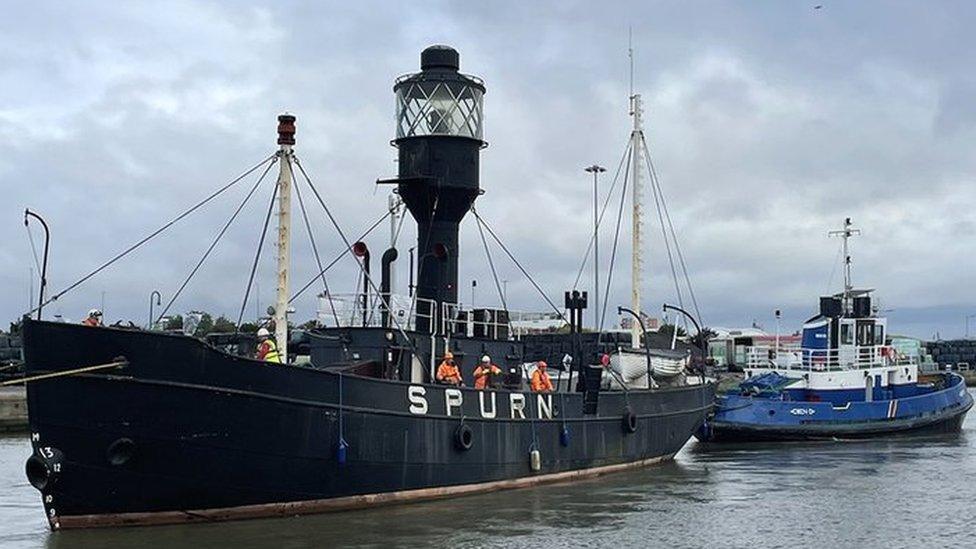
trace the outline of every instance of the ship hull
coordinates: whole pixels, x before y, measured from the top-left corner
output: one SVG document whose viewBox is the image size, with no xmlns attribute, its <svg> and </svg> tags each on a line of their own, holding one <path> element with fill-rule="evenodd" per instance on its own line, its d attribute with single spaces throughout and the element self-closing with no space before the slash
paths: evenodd
<svg viewBox="0 0 976 549">
<path fill-rule="evenodd" d="M 542 395 L 498 390 L 481 391 L 367 378 L 317 368 L 271 365 L 222 353 L 190 337 L 29 321 L 25 323 L 25 353 L 28 375 L 107 363 L 122 355 L 129 365 L 118 370 L 69 376 L 28 384 L 28 401 L 33 452 L 28 464 L 28 479 L 40 489 L 51 528 L 152 524 L 301 514 L 467 494 L 591 476 L 663 461 L 673 456 L 702 423 L 714 399 L 712 386 L 602 394 L 596 415 L 584 415 L 581 393 Z M 530 451 L 539 451 L 538 469 L 531 466 Z M 632 432 L 627 420 L 631 413 L 637 426 Z"/>
<path fill-rule="evenodd" d="M 959 432 L 966 415 L 973 405 L 973 398 L 967 391 L 962 378 L 956 375 L 947 375 L 944 388 L 909 398 L 868 402 L 853 402 L 840 406 L 827 402 L 796 401 L 734 395 L 723 395 L 718 398 L 714 416 L 695 433 L 696 438 L 704 442 L 802 441 L 809 440 L 866 439 L 899 436 L 910 436 Z"/>
</svg>

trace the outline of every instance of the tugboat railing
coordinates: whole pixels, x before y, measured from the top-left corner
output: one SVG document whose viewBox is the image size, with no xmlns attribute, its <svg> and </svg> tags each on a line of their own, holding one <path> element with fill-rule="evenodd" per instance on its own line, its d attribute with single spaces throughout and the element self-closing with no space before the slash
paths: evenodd
<svg viewBox="0 0 976 549">
<path fill-rule="evenodd" d="M 769 347 L 746 347 L 746 366 L 751 369 L 771 369 L 801 371 L 807 372 L 852 370 L 891 366 L 916 365 L 918 361 L 913 357 L 900 354 L 890 346 L 880 345 L 874 345 L 837 349 L 794 348 L 777 350 Z"/>
</svg>

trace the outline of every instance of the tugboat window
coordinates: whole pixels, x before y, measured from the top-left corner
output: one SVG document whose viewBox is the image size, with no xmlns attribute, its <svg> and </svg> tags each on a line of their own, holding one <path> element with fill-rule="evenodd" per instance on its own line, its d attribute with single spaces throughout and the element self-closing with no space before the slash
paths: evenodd
<svg viewBox="0 0 976 549">
<path fill-rule="evenodd" d="M 885 341 L 884 326 L 880 325 L 875 325 L 874 332 L 874 345 L 884 345 Z"/>
<path fill-rule="evenodd" d="M 841 324 L 841 344 L 853 344 L 853 339 L 852 326 L 849 324 Z"/>
</svg>

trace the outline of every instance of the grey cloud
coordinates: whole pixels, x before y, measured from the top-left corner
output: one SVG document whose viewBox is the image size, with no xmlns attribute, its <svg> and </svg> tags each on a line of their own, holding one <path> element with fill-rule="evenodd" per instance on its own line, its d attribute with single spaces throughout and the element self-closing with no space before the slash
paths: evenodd
<svg viewBox="0 0 976 549">
<path fill-rule="evenodd" d="M 554 299 L 573 283 L 590 230 L 590 182 L 582 167 L 596 161 L 614 168 L 627 138 L 627 26 L 633 24 L 637 88 L 645 97 L 649 142 L 708 324 L 744 325 L 782 307 L 794 325 L 805 317 L 827 285 L 838 245 L 825 234 L 850 215 L 865 231 L 855 245 L 855 281 L 875 287 L 913 333 L 961 332 L 959 315 L 973 305 L 974 160 L 971 153 L 973 40 L 964 22 L 973 18 L 968 4 L 831 4 L 815 13 L 804 3 L 613 4 L 599 9 L 589 2 L 458 4 L 325 3 L 223 4 L 186 1 L 160 9 L 137 5 L 59 3 L 17 8 L 0 25 L 0 180 L 7 193 L 0 211 L 8 237 L 0 245 L 1 311 L 11 320 L 25 309 L 29 255 L 21 214 L 26 205 L 45 213 L 55 230 L 51 280 L 56 290 L 274 150 L 274 116 L 285 108 L 299 115 L 299 154 L 350 238 L 385 212 L 385 195 L 372 181 L 394 174 L 392 83 L 394 76 L 417 69 L 419 50 L 432 43 L 452 43 L 462 54 L 462 70 L 486 78 L 486 139 L 479 210 Z M 142 321 L 151 289 L 172 293 L 241 197 L 243 189 L 59 302 L 52 310 L 76 318 L 107 291 L 109 317 Z M 176 309 L 201 307 L 236 316 L 270 189 L 256 197 Z M 479 279 L 478 301 L 488 302 L 494 294 L 476 225 L 468 218 L 462 228 L 462 288 Z M 646 308 L 674 299 L 656 219 L 649 216 Z M 544 309 L 544 302 L 496 247 L 492 251 L 515 308 Z M 628 301 L 630 235 L 625 222 L 612 302 Z M 296 284 L 312 276 L 313 264 L 301 225 L 294 227 Z M 312 221 L 324 256 L 332 257 L 343 246 L 315 206 Z M 329 279 L 340 292 L 354 290 L 354 266 L 346 262 Z M 270 302 L 272 245 L 263 249 L 261 300 Z M 298 315 L 311 317 L 315 299 L 302 298 Z M 385 226 L 369 240 L 373 248 L 385 246 Z M 608 258 L 613 227 L 603 232 L 603 257 Z M 416 235 L 408 219 L 401 240 L 409 243 Z"/>
</svg>

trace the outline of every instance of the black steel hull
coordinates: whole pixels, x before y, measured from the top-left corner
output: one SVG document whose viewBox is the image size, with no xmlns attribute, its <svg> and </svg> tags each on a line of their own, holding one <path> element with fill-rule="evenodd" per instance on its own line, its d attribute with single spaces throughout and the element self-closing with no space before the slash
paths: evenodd
<svg viewBox="0 0 976 549">
<path fill-rule="evenodd" d="M 671 458 L 702 423 L 713 401 L 713 386 L 601 395 L 597 415 L 583 416 L 580 393 L 555 394 L 540 402 L 535 395 L 502 391 L 447 393 L 444 387 L 350 376 L 313 368 L 270 365 L 224 354 L 196 340 L 178 336 L 29 321 L 24 324 L 27 375 L 104 363 L 123 355 L 130 364 L 124 369 L 54 379 L 28 384 L 28 402 L 34 451 L 33 481 L 39 481 L 51 528 L 180 522 L 306 513 L 515 487 L 613 471 Z M 470 449 L 462 449 L 457 438 L 462 424 L 472 433 Z M 623 418 L 627 409 L 637 416 L 637 430 L 630 432 Z M 530 449 L 538 449 L 541 457 L 537 472 L 530 465 Z M 343 460 L 339 452 L 340 439 L 349 443 Z M 38 479 L 38 463 L 46 467 L 46 477 Z"/>
</svg>

